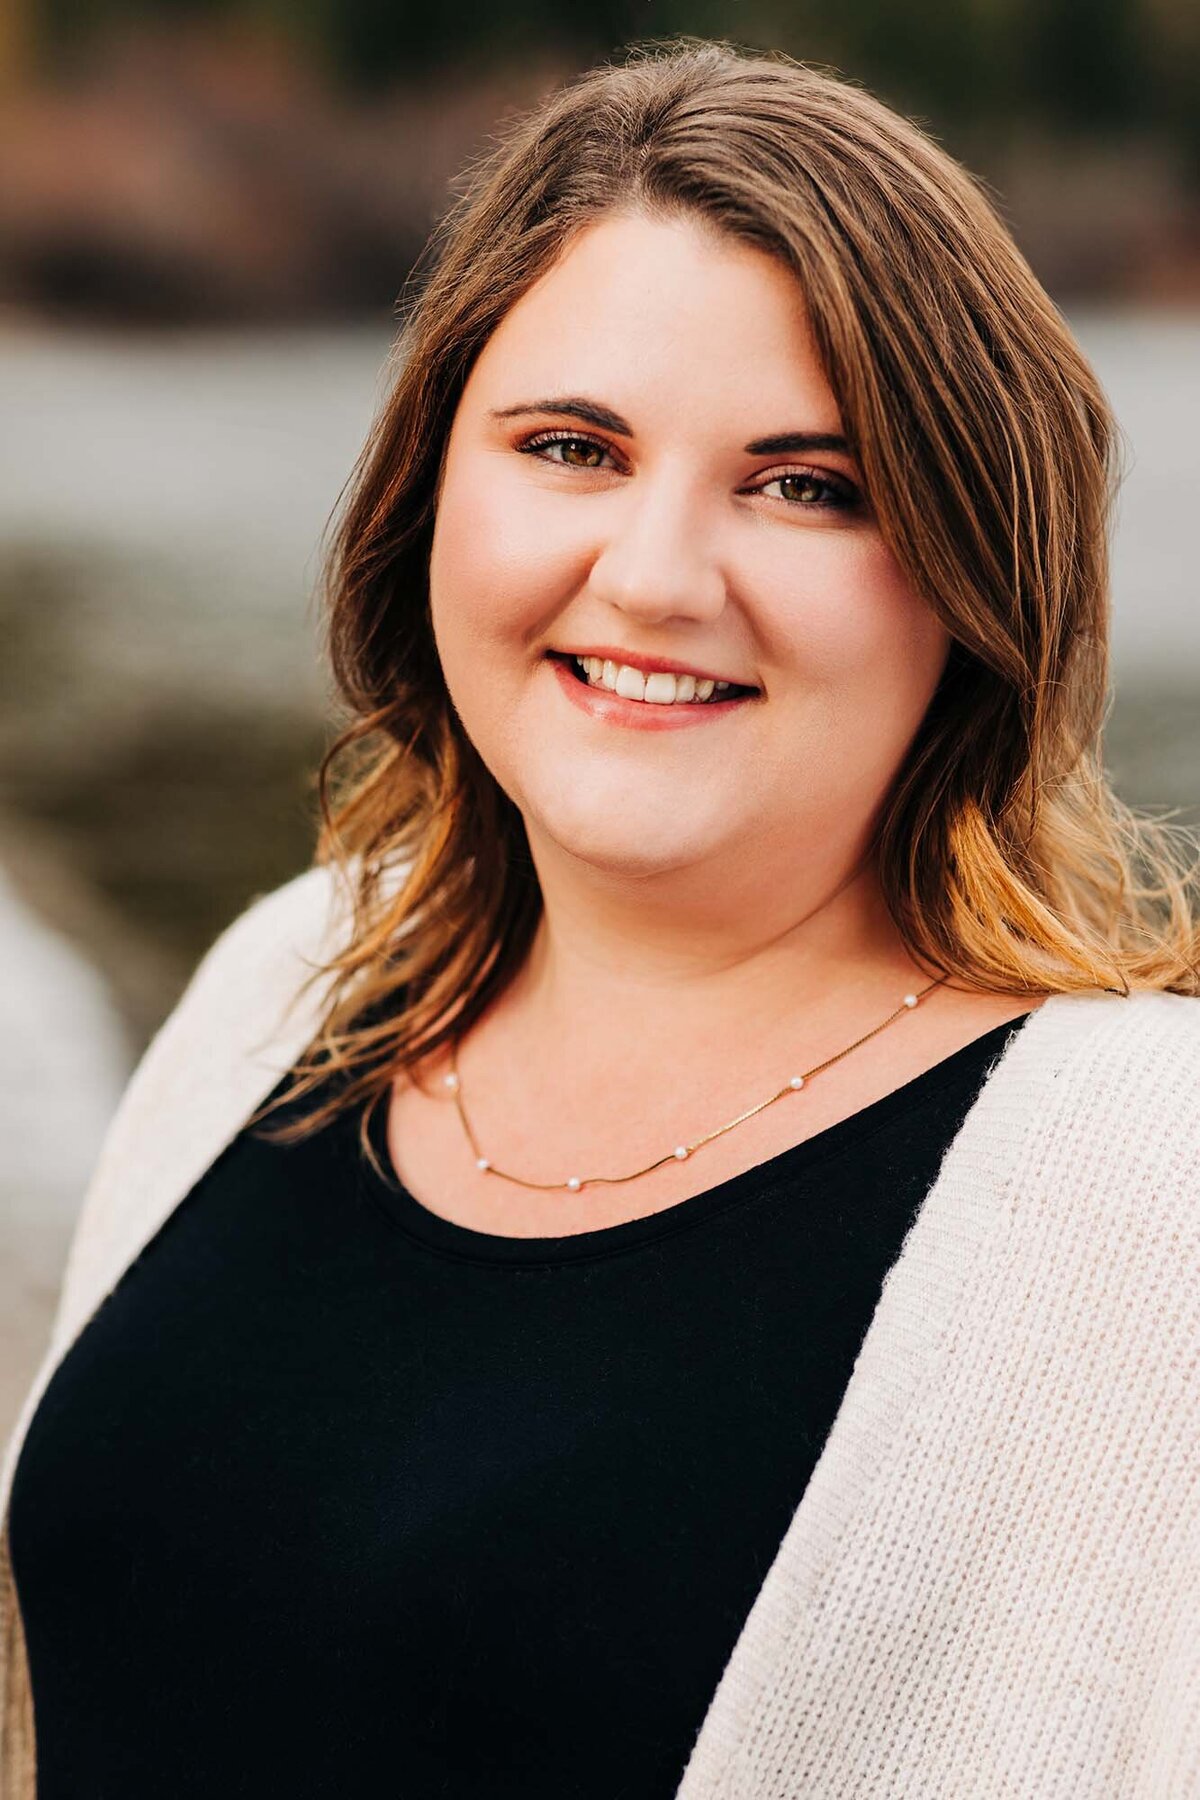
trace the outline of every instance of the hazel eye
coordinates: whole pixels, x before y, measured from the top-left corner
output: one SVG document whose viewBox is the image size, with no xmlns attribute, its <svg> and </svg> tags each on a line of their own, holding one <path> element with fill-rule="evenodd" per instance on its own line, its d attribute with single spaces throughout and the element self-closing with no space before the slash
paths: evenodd
<svg viewBox="0 0 1200 1800">
<path fill-rule="evenodd" d="M 810 510 L 819 507 L 838 509 L 851 508 L 857 504 L 858 496 L 850 485 L 808 470 L 792 470 L 778 475 L 761 484 L 757 491 L 765 493 L 768 488 L 789 482 L 798 491 L 793 495 L 779 495 L 789 503 Z"/>
<path fill-rule="evenodd" d="M 546 450 L 561 447 L 564 451 L 564 457 L 547 457 L 543 459 L 559 462 L 561 466 L 572 467 L 595 468 L 601 466 L 598 461 L 576 463 L 566 456 L 566 451 L 580 451 L 601 458 L 610 454 L 607 447 L 596 440 L 576 434 L 544 433 L 528 439 L 519 447 L 522 453 L 539 455 Z"/>
</svg>

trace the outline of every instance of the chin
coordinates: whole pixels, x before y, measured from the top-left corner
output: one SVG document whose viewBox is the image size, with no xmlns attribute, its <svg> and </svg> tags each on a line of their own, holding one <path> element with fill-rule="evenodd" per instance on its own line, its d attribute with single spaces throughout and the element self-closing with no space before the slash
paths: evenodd
<svg viewBox="0 0 1200 1800">
<path fill-rule="evenodd" d="M 684 866 L 688 859 L 664 858 L 661 851 L 650 855 L 642 848 L 631 844 L 598 846 L 591 843 L 572 847 L 570 852 L 577 860 L 606 875 L 634 880 L 644 880 L 670 873 Z"/>
<path fill-rule="evenodd" d="M 525 815 L 531 842 L 540 842 L 560 854 L 567 855 L 606 874 L 642 879 L 682 869 L 720 854 L 723 847 L 714 839 L 706 843 L 684 838 L 676 831 L 668 835 L 649 826 L 641 830 L 632 817 L 618 827 L 610 823 L 598 829 L 595 817 L 560 819 L 543 816 L 532 823 Z"/>
</svg>

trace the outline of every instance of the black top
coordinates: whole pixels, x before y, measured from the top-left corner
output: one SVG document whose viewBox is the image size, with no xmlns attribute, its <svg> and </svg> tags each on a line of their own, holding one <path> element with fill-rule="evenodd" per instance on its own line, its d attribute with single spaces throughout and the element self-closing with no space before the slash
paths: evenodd
<svg viewBox="0 0 1200 1800">
<path fill-rule="evenodd" d="M 17 1468 L 9 1534 L 33 1680 L 40 1800 L 404 1795 L 404 1800 L 664 1800 L 673 1795 L 722 1671 L 822 1449 L 888 1271 L 953 1138 L 1017 1021 L 996 1028 L 890 1094 L 760 1165 L 651 1217 L 562 1238 L 495 1237 L 439 1218 L 361 1159 L 354 1113 L 290 1148 L 240 1134 L 168 1218 L 60 1363 L 34 1415 Z M 383 1108 L 372 1122 L 387 1167 Z"/>
</svg>

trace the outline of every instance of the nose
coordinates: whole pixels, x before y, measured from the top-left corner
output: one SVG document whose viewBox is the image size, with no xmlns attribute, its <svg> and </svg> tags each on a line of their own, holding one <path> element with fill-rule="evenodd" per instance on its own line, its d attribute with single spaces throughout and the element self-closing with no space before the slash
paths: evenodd
<svg viewBox="0 0 1200 1800">
<path fill-rule="evenodd" d="M 640 622 L 656 625 L 671 621 L 710 621 L 718 616 L 726 602 L 726 583 L 718 561 L 713 554 L 700 500 L 684 491 L 681 482 L 646 484 L 639 494 L 631 483 L 600 544 L 591 569 L 588 586 L 593 596 Z"/>
</svg>

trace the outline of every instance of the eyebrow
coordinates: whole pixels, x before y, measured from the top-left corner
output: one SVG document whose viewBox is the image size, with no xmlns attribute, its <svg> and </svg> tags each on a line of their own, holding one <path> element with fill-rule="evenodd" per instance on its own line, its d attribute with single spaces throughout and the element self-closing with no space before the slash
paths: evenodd
<svg viewBox="0 0 1200 1800">
<path fill-rule="evenodd" d="M 501 420 L 532 414 L 546 414 L 580 418 L 615 434 L 630 437 L 634 435 L 632 428 L 621 416 L 603 405 L 578 396 L 562 396 L 521 403 L 501 409 L 492 409 L 491 417 Z M 776 433 L 755 439 L 744 446 L 745 452 L 752 455 L 774 455 L 813 451 L 829 451 L 852 455 L 847 439 L 838 434 L 789 431 Z"/>
</svg>

